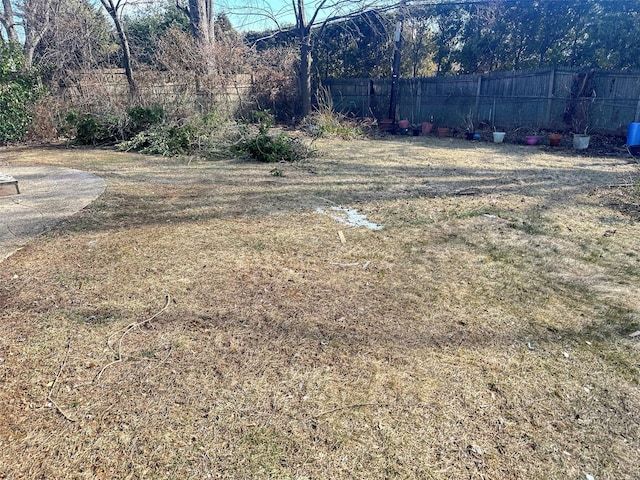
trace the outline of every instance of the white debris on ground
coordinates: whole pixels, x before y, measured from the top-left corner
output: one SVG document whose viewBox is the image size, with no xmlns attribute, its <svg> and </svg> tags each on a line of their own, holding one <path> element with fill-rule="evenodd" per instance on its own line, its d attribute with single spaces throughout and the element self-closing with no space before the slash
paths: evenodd
<svg viewBox="0 0 640 480">
<path fill-rule="evenodd" d="M 315 210 L 318 213 L 326 215 L 338 222 L 354 227 L 364 227 L 373 230 L 382 230 L 383 226 L 374 223 L 367 220 L 365 215 L 358 212 L 357 210 L 334 206 L 330 208 L 332 212 L 337 212 L 334 214 L 319 207 Z"/>
</svg>

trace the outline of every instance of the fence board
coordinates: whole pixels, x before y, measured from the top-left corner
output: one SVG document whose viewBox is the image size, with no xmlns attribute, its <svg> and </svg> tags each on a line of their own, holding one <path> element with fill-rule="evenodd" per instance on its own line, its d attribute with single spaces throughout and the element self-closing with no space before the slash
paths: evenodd
<svg viewBox="0 0 640 480">
<path fill-rule="evenodd" d="M 437 77 L 410 79 L 401 79 L 396 119 L 405 118 L 416 124 L 434 117 L 435 124 L 462 127 L 470 114 L 475 124 L 484 123 L 502 128 L 527 127 L 537 129 L 567 129 L 578 128 L 577 124 L 566 123 L 566 113 L 584 107 L 589 115 L 581 120 L 588 122 L 588 128 L 622 133 L 640 112 L 640 73 L 602 71 L 597 69 L 588 80 L 596 96 L 571 98 L 583 83 L 585 71 L 563 68 L 548 68 L 538 70 L 515 72 L 505 72 L 483 75 L 463 75 L 452 77 Z M 388 106 L 390 91 L 390 79 L 328 79 L 323 82 L 334 98 L 334 106 L 353 115 L 374 116 L 379 119 L 389 118 Z"/>
</svg>

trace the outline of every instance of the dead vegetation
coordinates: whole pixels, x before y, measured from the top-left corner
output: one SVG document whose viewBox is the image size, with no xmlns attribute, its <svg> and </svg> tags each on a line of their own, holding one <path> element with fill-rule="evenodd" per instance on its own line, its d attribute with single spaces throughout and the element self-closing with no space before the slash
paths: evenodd
<svg viewBox="0 0 640 480">
<path fill-rule="evenodd" d="M 270 175 L 271 166 L 233 160 L 202 163 L 101 151 L 24 149 L 4 152 L 4 161 L 17 164 L 42 163 L 84 169 L 102 176 L 109 185 L 101 198 L 3 262 L 0 271 L 0 478 L 23 478 L 298 478 L 550 479 L 561 478 L 631 479 L 640 477 L 639 343 L 632 334 L 640 329 L 640 224 L 620 203 L 637 204 L 626 187 L 606 187 L 626 183 L 638 172 L 622 159 L 561 156 L 543 149 L 411 137 L 372 141 L 317 140 L 321 156 L 299 166 L 283 166 L 284 177 Z M 339 205 L 354 208 L 385 229 L 350 228 L 316 211 Z"/>
</svg>

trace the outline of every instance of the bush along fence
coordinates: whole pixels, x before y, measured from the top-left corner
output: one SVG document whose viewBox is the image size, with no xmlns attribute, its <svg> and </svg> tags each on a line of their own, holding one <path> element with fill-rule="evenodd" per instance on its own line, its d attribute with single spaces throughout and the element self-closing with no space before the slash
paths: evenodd
<svg viewBox="0 0 640 480">
<path fill-rule="evenodd" d="M 616 72 L 593 69 L 570 69 L 553 68 L 530 71 L 420 78 L 401 79 L 396 119 L 408 119 L 413 125 L 432 120 L 438 126 L 461 127 L 465 128 L 483 126 L 507 129 L 522 127 L 550 130 L 570 130 L 575 132 L 596 131 L 623 134 L 631 122 L 640 122 L 640 73 Z M 391 79 L 325 79 L 322 84 L 330 91 L 336 110 L 362 117 L 374 117 L 380 120 L 389 118 Z"/>
</svg>

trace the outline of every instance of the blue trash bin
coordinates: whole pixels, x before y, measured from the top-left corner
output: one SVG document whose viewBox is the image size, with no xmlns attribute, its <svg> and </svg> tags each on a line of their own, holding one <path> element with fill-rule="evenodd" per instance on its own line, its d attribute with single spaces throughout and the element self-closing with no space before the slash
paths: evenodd
<svg viewBox="0 0 640 480">
<path fill-rule="evenodd" d="M 634 122 L 629 125 L 628 129 L 627 142 L 627 146 L 635 146 L 640 145 L 640 123 Z"/>
</svg>

